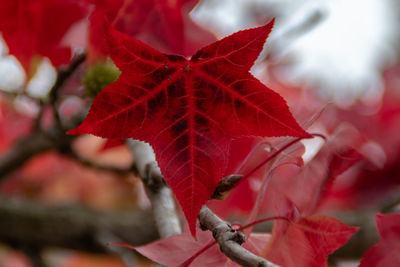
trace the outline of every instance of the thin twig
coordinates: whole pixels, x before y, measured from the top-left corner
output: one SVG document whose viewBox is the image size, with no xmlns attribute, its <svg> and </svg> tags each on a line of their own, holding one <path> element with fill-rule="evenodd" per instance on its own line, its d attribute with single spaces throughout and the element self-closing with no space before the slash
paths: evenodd
<svg viewBox="0 0 400 267">
<path fill-rule="evenodd" d="M 69 64 L 67 68 L 61 68 L 58 70 L 57 79 L 55 83 L 51 89 L 49 95 L 50 99 L 50 103 L 55 103 L 56 99 L 58 101 L 59 91 L 65 83 L 85 60 L 87 55 L 83 53 L 76 56 L 73 61 Z"/>
<path fill-rule="evenodd" d="M 71 150 L 65 153 L 65 155 L 70 157 L 77 161 L 79 163 L 85 166 L 96 170 L 109 172 L 120 175 L 124 175 L 131 174 L 138 175 L 138 171 L 136 167 L 136 165 L 133 165 L 129 168 L 125 168 L 108 165 L 98 163 L 90 160 L 81 156 L 72 149 Z"/>
<path fill-rule="evenodd" d="M 42 119 L 44 114 L 45 106 L 42 100 L 39 100 L 39 111 L 35 119 L 34 125 L 33 127 L 33 131 L 37 131 L 36 132 L 41 130 Z"/>
<path fill-rule="evenodd" d="M 53 107 L 53 113 L 55 120 L 56 124 L 58 127 L 58 129 L 63 130 L 62 126 L 61 119 L 58 109 L 58 102 L 59 98 L 60 90 L 68 79 L 69 79 L 78 68 L 85 60 L 86 59 L 86 55 L 87 54 L 84 53 L 77 55 L 73 60 L 68 66 L 67 68 L 61 68 L 58 70 L 56 82 L 50 90 L 49 95 L 49 101 L 50 103 Z"/>
</svg>

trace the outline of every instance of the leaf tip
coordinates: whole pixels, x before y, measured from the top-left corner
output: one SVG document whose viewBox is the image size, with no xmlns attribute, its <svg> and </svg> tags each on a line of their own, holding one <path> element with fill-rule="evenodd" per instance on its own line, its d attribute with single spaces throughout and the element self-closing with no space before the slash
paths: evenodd
<svg viewBox="0 0 400 267">
<path fill-rule="evenodd" d="M 314 135 L 309 133 L 305 131 L 304 132 L 304 136 L 303 134 L 302 139 L 308 139 L 316 137 Z"/>
<path fill-rule="evenodd" d="M 82 124 L 75 128 L 67 131 L 66 134 L 69 135 L 76 135 L 89 133 L 85 130 L 84 123 L 82 123 Z"/>
<path fill-rule="evenodd" d="M 131 245 L 124 243 L 114 242 L 110 242 L 106 244 L 109 246 L 116 246 L 125 247 L 130 249 L 134 249 L 136 248 Z"/>
<path fill-rule="evenodd" d="M 274 29 L 275 23 L 275 17 L 273 18 L 267 23 L 263 26 L 261 27 L 265 29 L 266 35 L 266 39 L 267 39 L 269 35 L 272 31 L 273 27 Z"/>
<path fill-rule="evenodd" d="M 274 16 L 268 24 L 272 25 L 270 26 L 273 27 L 275 25 L 276 19 Z"/>
<path fill-rule="evenodd" d="M 77 128 L 70 130 L 65 133 L 68 135 L 76 135 L 80 134 L 77 130 Z"/>
<path fill-rule="evenodd" d="M 197 240 L 196 229 L 196 219 L 194 222 L 190 222 L 188 219 L 189 227 L 192 237 L 196 240 Z"/>
</svg>

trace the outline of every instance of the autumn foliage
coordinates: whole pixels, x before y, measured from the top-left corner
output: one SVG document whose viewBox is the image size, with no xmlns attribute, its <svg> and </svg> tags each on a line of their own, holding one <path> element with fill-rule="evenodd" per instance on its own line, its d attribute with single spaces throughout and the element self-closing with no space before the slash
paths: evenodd
<svg viewBox="0 0 400 267">
<path fill-rule="evenodd" d="M 197 0 L 160 1 L 156 0 L 84 0 L 0 0 L 0 33 L 10 52 L 18 61 L 26 74 L 28 84 L 38 71 L 41 60 L 47 57 L 58 73 L 57 80 L 46 97 L 34 100 L 41 110 L 34 116 L 29 117 L 18 113 L 11 100 L 15 95 L 6 92 L 0 99 L 0 151 L 12 150 L 18 140 L 30 135 L 52 134 L 50 145 L 43 150 L 55 149 L 57 153 L 40 158 L 41 150 L 24 158 L 18 166 L 21 176 L 31 177 L 45 172 L 49 165 L 68 169 L 68 175 L 86 174 L 91 180 L 81 191 L 87 194 L 96 188 L 94 175 L 80 169 L 59 155 L 65 155 L 77 161 L 83 161 L 79 154 L 88 144 L 76 144 L 77 135 L 91 134 L 108 140 L 106 146 L 92 153 L 97 157 L 107 150 L 124 147 L 123 139 L 134 139 L 149 143 L 153 148 L 165 182 L 171 188 L 184 215 L 181 219 L 185 227 L 184 233 L 139 246 L 123 243 L 113 244 L 131 248 L 155 262 L 169 266 L 237 266 L 219 250 L 211 232 L 199 229 L 198 214 L 204 204 L 224 219 L 241 218 L 241 224 L 234 224 L 234 228 L 244 232 L 248 239 L 243 245 L 247 250 L 280 266 L 328 266 L 328 256 L 346 244 L 362 225 L 348 225 L 333 216 L 332 210 L 354 210 L 377 204 L 399 184 L 399 98 L 391 87 L 400 70 L 394 68 L 386 74 L 386 89 L 381 109 L 373 115 L 363 114 L 357 105 L 345 110 L 333 105 L 325 106 L 325 101 L 300 87 L 286 86 L 275 79 L 273 66 L 269 70 L 269 84 L 250 71 L 262 53 L 268 37 L 274 29 L 275 20 L 267 21 L 268 16 L 256 27 L 242 30 L 217 40 L 213 34 L 192 21 L 189 12 L 198 4 Z M 376 221 L 381 239 L 361 260 L 360 267 L 395 266 L 400 263 L 400 214 L 377 214 Z M 0 187 L 2 193 L 11 196 L 26 184 L 8 173 L 8 168 L 3 175 L 7 178 Z M 240 181 L 227 192 L 215 194 L 224 179 L 232 174 L 240 176 Z M 304 139 L 320 143 L 317 153 L 304 161 Z M 255 233 L 254 227 L 266 221 L 274 223 L 269 232 Z M 120 181 L 114 178 L 98 190 L 106 190 Z M 118 154 L 115 161 L 132 161 L 126 154 Z M 39 157 L 43 162 L 22 166 L 31 156 L 33 161 Z M 81 100 L 74 102 L 65 101 L 71 96 Z M 385 138 L 375 128 L 385 129 Z M 92 85 L 90 93 L 81 87 Z M 387 155 L 386 161 L 379 158 L 381 154 Z M 25 89 L 17 94 L 29 95 Z M 269 60 L 261 59 L 259 65 Z M 42 183 L 52 183 L 44 178 Z"/>
<path fill-rule="evenodd" d="M 150 143 L 154 148 L 159 166 L 163 170 L 164 178 L 175 194 L 182 207 L 194 234 L 196 217 L 202 205 L 208 200 L 218 184 L 228 157 L 229 143 L 233 138 L 247 135 L 268 136 L 295 136 L 308 137 L 309 135 L 298 126 L 289 111 L 284 100 L 257 80 L 248 72 L 263 46 L 264 42 L 272 27 L 272 22 L 263 27 L 240 32 L 225 38 L 201 49 L 192 56 L 190 61 L 180 56 L 165 55 L 126 35 L 121 34 L 108 28 L 106 32 L 112 59 L 122 72 L 119 80 L 101 91 L 97 96 L 85 121 L 76 129 L 69 132 L 71 134 L 91 133 L 106 138 L 133 138 Z"/>
</svg>

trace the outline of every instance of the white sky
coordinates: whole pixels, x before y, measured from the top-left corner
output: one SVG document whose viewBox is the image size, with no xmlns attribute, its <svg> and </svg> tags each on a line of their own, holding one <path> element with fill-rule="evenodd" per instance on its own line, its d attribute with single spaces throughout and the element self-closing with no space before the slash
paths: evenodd
<svg viewBox="0 0 400 267">
<path fill-rule="evenodd" d="M 279 54 L 282 60 L 290 59 L 292 63 L 282 73 L 281 78 L 290 83 L 300 83 L 310 87 L 316 87 L 343 105 L 350 104 L 355 97 L 374 98 L 379 98 L 382 89 L 381 70 L 396 59 L 396 38 L 398 38 L 398 11 L 389 4 L 395 3 L 399 0 L 306 0 L 302 1 L 294 0 L 204 0 L 191 15 L 200 24 L 212 29 L 220 37 L 230 34 L 238 30 L 250 27 L 259 26 L 263 14 L 271 14 L 277 17 L 276 25 L 268 42 L 281 50 Z M 315 12 L 323 13 L 323 19 L 310 30 L 296 38 L 288 38 L 287 32 L 303 22 Z"/>
</svg>

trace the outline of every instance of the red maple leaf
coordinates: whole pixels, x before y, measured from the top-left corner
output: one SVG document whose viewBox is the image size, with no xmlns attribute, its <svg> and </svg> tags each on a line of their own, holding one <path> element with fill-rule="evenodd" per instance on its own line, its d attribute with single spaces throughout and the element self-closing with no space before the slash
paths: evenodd
<svg viewBox="0 0 400 267">
<path fill-rule="evenodd" d="M 314 215 L 303 218 L 299 218 L 289 222 L 281 221 L 277 221 L 273 230 L 272 240 L 265 254 L 266 258 L 279 265 L 285 267 L 316 267 L 327 266 L 327 256 L 345 244 L 352 235 L 357 231 L 357 227 L 349 227 L 338 220 L 334 218 L 326 216 L 320 216 Z"/>
<path fill-rule="evenodd" d="M 237 263 L 233 262 L 222 253 L 219 247 L 216 243 L 210 231 L 197 231 L 197 240 L 194 240 L 188 232 L 152 242 L 152 243 L 142 246 L 135 247 L 130 245 L 117 243 L 116 245 L 124 246 L 135 250 L 141 254 L 155 262 L 168 266 L 185 266 L 198 267 L 210 265 L 217 266 L 230 266 L 234 267 L 239 266 Z M 252 233 L 243 245 L 247 250 L 257 255 L 260 255 L 269 241 L 270 235 L 266 233 Z"/>
<path fill-rule="evenodd" d="M 360 262 L 360 267 L 367 267 L 400 266 L 400 213 L 396 214 L 387 214 L 389 215 L 377 214 L 376 217 L 376 222 L 379 233 L 381 237 L 381 240 L 367 252 Z"/>
<path fill-rule="evenodd" d="M 90 19 L 89 36 L 89 61 L 93 61 L 102 55 L 107 55 L 107 45 L 104 36 L 105 36 L 103 24 L 105 19 L 109 21 L 115 29 L 134 37 L 165 53 L 172 53 L 176 54 L 189 55 L 193 53 L 200 47 L 210 42 L 215 41 L 215 37 L 210 33 L 202 29 L 193 22 L 189 16 L 191 9 L 197 4 L 198 0 L 179 0 L 175 1 L 153 0 L 89 0 L 95 4 L 95 9 Z"/>
<path fill-rule="evenodd" d="M 48 57 L 55 67 L 67 63 L 71 57 L 71 53 L 70 48 L 62 45 L 62 39 L 72 24 L 83 18 L 85 14 L 85 10 L 77 0 L 16 0 L 12 1 L 6 0 L 0 0 L 0 30 L 9 48 L 10 52 L 18 59 L 25 70 L 28 74 L 33 56 L 41 56 Z"/>
<path fill-rule="evenodd" d="M 132 138 L 148 142 L 153 146 L 158 162 L 166 181 L 174 192 L 194 233 L 196 218 L 201 207 L 210 197 L 222 176 L 227 159 L 229 144 L 232 138 L 248 135 L 265 136 L 310 136 L 295 121 L 282 97 L 268 88 L 250 74 L 249 69 L 261 51 L 264 43 L 273 26 L 273 21 L 264 26 L 238 32 L 201 49 L 189 60 L 181 56 L 163 54 L 139 41 L 108 26 L 106 32 L 108 39 L 112 58 L 122 72 L 119 80 L 106 88 L 98 94 L 85 121 L 76 129 L 69 131 L 69 135 L 88 133 L 107 138 Z"/>
</svg>

